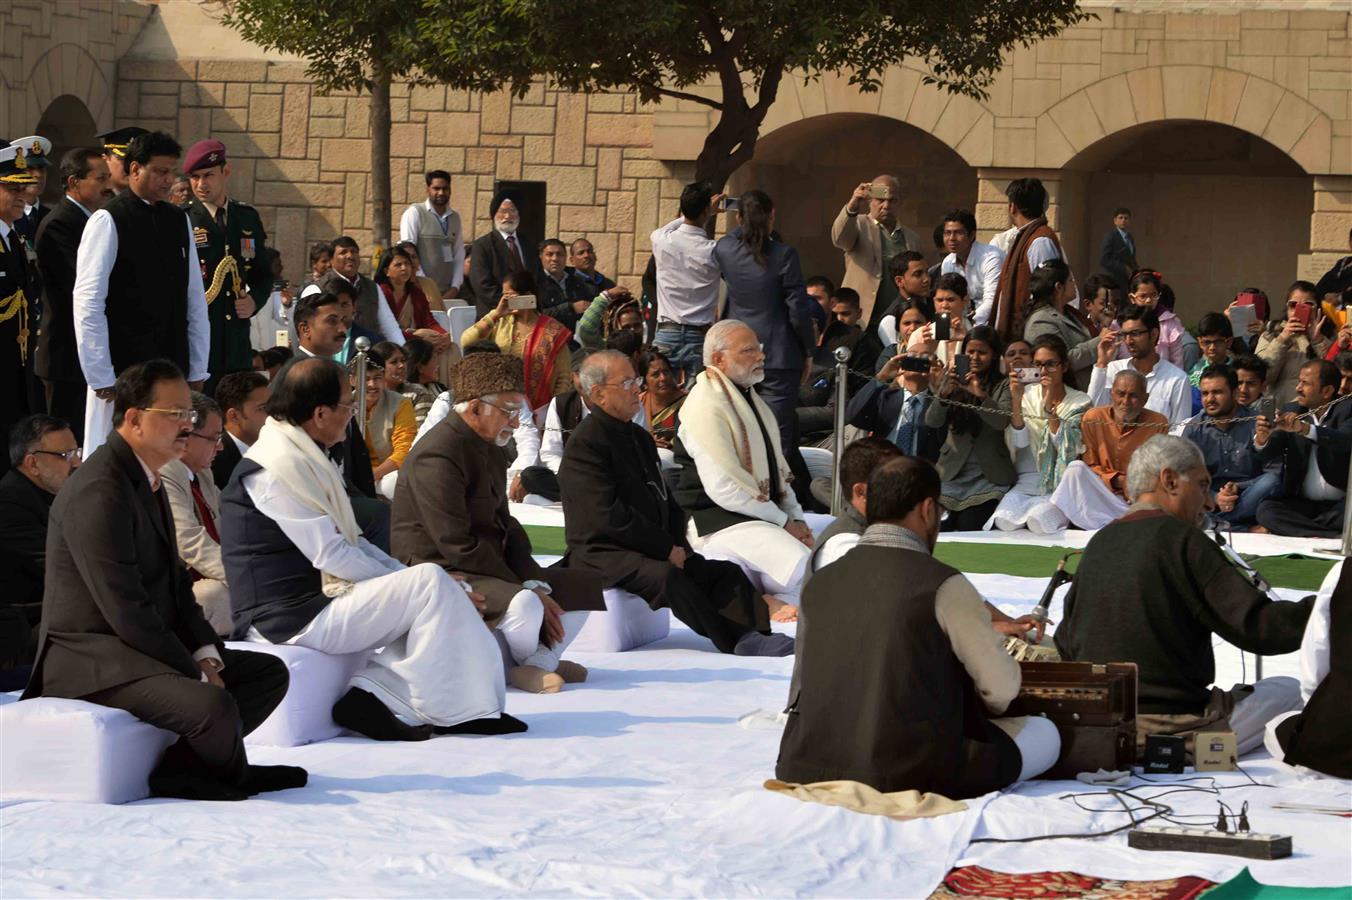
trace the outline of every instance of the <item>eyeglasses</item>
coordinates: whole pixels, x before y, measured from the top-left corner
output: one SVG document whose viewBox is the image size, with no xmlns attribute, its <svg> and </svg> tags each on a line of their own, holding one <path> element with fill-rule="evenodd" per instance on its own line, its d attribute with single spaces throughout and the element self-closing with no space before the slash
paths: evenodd
<svg viewBox="0 0 1352 900">
<path fill-rule="evenodd" d="M 480 397 L 481 402 L 498 410 L 507 415 L 510 421 L 519 421 L 523 411 L 521 407 L 504 407 Z"/>
<path fill-rule="evenodd" d="M 50 455 L 62 458 L 64 461 L 69 462 L 73 459 L 78 460 L 82 458 L 82 448 L 78 447 L 64 451 L 51 451 L 38 449 L 31 451 L 33 454 Z"/>
<path fill-rule="evenodd" d="M 194 431 L 189 433 L 189 436 L 197 438 L 214 444 L 218 449 L 223 447 L 224 431 L 215 435 L 208 435 Z"/>
<path fill-rule="evenodd" d="M 192 425 L 196 425 L 198 421 L 198 413 L 194 409 L 139 407 L 144 411 L 159 413 L 165 415 L 178 422 L 186 422 Z"/>
</svg>

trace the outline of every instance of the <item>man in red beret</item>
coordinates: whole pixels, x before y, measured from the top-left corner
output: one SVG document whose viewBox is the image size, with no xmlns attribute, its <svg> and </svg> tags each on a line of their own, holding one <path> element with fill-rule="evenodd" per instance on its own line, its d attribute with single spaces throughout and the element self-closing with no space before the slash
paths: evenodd
<svg viewBox="0 0 1352 900">
<path fill-rule="evenodd" d="M 270 297 L 273 279 L 264 227 L 257 211 L 248 204 L 227 197 L 227 184 L 231 169 L 223 142 L 208 138 L 192 145 L 186 154 L 183 169 L 191 183 L 193 197 L 186 207 L 201 267 L 209 315 L 211 333 L 208 392 L 213 391 L 215 382 L 224 375 L 253 368 L 249 320 Z"/>
</svg>

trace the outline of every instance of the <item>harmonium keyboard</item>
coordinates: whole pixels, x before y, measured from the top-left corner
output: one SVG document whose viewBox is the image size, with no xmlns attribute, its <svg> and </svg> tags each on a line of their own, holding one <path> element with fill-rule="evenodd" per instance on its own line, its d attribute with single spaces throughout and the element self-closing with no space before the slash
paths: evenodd
<svg viewBox="0 0 1352 900">
<path fill-rule="evenodd" d="M 1056 725 L 1061 737 L 1061 752 L 1056 764 L 1041 777 L 1052 779 L 1073 779 L 1078 773 L 1104 770 L 1130 770 L 1136 754 L 1137 668 L 1134 663 L 1042 662 L 1021 662 L 1022 684 L 1019 694 L 1009 707 L 1005 716 L 1043 716 Z"/>
</svg>

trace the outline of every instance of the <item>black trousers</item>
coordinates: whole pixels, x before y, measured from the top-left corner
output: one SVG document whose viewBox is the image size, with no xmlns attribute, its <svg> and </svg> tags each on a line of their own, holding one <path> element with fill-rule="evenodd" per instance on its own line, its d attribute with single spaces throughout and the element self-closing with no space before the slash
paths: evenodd
<svg viewBox="0 0 1352 900">
<path fill-rule="evenodd" d="M 797 410 L 798 393 L 802 377 L 802 369 L 767 369 L 758 389 L 761 397 L 771 409 L 778 425 L 781 445 L 785 458 L 794 477 L 792 487 L 800 504 L 806 511 L 824 512 L 812 496 L 809 488 L 811 477 L 799 448 L 799 430 Z"/>
<path fill-rule="evenodd" d="M 522 485 L 528 493 L 537 495 L 556 503 L 561 500 L 561 489 L 557 475 L 547 467 L 542 465 L 526 467 L 520 473 Z"/>
<path fill-rule="evenodd" d="M 1275 535 L 1302 537 L 1339 537 L 1342 532 L 1345 504 L 1345 500 L 1327 501 L 1314 501 L 1296 498 L 1266 500 L 1259 506 L 1256 516 L 1257 522 Z"/>
<path fill-rule="evenodd" d="M 124 709 L 139 719 L 181 735 L 180 741 L 166 753 L 165 761 L 185 768 L 199 766 L 208 777 L 234 783 L 243 777 L 247 759 L 242 737 L 257 728 L 281 701 L 287 690 L 290 672 L 281 660 L 268 654 L 226 649 L 221 653 L 225 668 L 220 673 L 225 689 L 177 674 L 155 675 L 79 698 L 102 706 Z"/>
<path fill-rule="evenodd" d="M 690 553 L 682 569 L 664 560 L 652 560 L 633 553 L 633 573 L 616 583 L 617 587 L 642 597 L 654 609 L 669 608 L 674 615 L 699 635 L 709 638 L 720 652 L 730 653 L 742 636 L 751 631 L 769 632 L 769 612 L 765 602 L 736 563 L 714 560 Z"/>
<path fill-rule="evenodd" d="M 48 413 L 69 423 L 78 443 L 83 443 L 83 434 L 87 395 L 87 385 L 83 382 L 75 382 L 46 380 L 44 384 Z"/>
</svg>

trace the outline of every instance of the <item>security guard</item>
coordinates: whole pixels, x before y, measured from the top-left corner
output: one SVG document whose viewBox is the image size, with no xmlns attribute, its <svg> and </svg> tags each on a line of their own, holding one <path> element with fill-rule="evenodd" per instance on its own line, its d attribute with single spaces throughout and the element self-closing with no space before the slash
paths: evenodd
<svg viewBox="0 0 1352 900">
<path fill-rule="evenodd" d="M 134 126 L 128 126 L 96 135 L 102 142 L 104 158 L 108 165 L 110 173 L 108 185 L 110 195 L 120 194 L 128 188 L 128 173 L 125 161 L 125 154 L 128 146 L 134 138 L 148 133 L 146 129 Z"/>
<path fill-rule="evenodd" d="M 25 244 L 13 225 L 23 216 L 27 187 L 37 182 L 23 149 L 0 139 L 0 433 L 7 442 L 10 429 L 30 411 L 27 392 L 19 387 L 25 383 L 25 365 L 29 357 L 32 333 L 36 324 L 30 309 L 30 298 L 33 294 L 32 278 Z M 9 468 L 8 452 L 0 460 L 0 474 Z"/>
<path fill-rule="evenodd" d="M 224 144 L 209 138 L 195 143 L 186 153 L 183 170 L 191 182 L 194 197 L 186 207 L 202 269 L 211 329 L 208 393 L 223 374 L 252 369 L 252 352 L 249 320 L 270 295 L 273 278 L 266 249 L 266 235 L 259 214 L 251 205 L 226 198 L 226 188 L 230 169 Z"/>
</svg>

